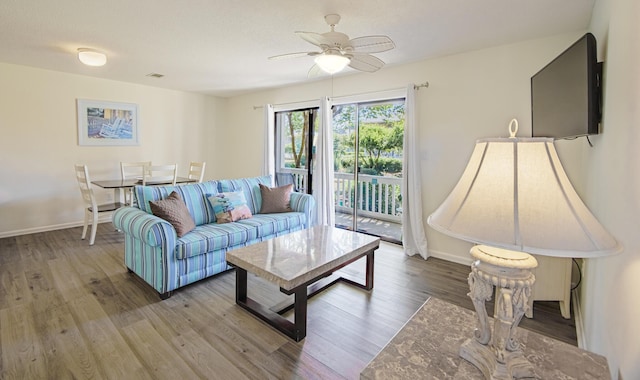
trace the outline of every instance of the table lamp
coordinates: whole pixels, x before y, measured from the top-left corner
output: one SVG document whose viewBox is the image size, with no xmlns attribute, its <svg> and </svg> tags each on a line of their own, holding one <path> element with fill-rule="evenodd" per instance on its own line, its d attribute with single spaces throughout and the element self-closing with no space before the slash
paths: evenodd
<svg viewBox="0 0 640 380">
<path fill-rule="evenodd" d="M 509 379 L 535 376 L 534 367 L 525 359 L 515 335 L 516 327 L 529 307 L 528 301 L 535 278 L 531 271 L 538 264 L 532 254 L 560 257 L 574 257 L 591 258 L 619 252 L 621 248 L 616 241 L 595 218 L 576 193 L 563 169 L 551 138 L 515 138 L 519 123 L 514 119 L 509 123 L 510 137 L 478 140 L 466 168 L 456 186 L 445 200 L 428 219 L 428 224 L 436 230 L 453 237 L 478 244 L 470 250 L 474 260 L 469 277 L 470 296 L 474 304 L 478 324 L 473 337 L 465 342 L 460 349 L 460 355 L 480 369 L 487 379 Z M 494 288 L 496 297 L 493 334 L 489 325 L 485 304 L 492 296 Z"/>
</svg>

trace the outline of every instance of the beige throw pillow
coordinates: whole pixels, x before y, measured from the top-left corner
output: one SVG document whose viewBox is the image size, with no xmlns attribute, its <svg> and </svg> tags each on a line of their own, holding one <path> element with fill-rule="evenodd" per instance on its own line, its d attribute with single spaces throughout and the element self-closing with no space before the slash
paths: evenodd
<svg viewBox="0 0 640 380">
<path fill-rule="evenodd" d="M 284 186 L 273 188 L 268 187 L 262 184 L 259 184 L 261 193 L 262 203 L 260 213 L 264 214 L 267 213 L 274 213 L 291 212 L 292 210 L 290 206 L 290 195 L 294 186 L 290 184 Z"/>
<path fill-rule="evenodd" d="M 175 228 L 178 237 L 182 237 L 196 227 L 194 221 L 181 197 L 177 192 L 173 191 L 167 198 L 156 201 L 150 201 L 149 204 L 153 215 L 157 216 L 169 222 Z"/>
</svg>

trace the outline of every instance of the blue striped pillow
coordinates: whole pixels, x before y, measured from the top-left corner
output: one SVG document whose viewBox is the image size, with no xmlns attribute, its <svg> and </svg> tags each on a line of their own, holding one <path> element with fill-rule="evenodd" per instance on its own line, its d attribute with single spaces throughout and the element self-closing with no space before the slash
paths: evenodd
<svg viewBox="0 0 640 380">
<path fill-rule="evenodd" d="M 218 181 L 209 181 L 201 183 L 196 183 L 173 186 L 136 186 L 134 190 L 139 208 L 152 215 L 152 211 L 149 204 L 150 201 L 156 201 L 167 198 L 173 190 L 178 192 L 188 209 L 195 222 L 196 226 L 216 222 L 215 214 L 211 205 L 207 198 L 218 193 Z"/>
</svg>

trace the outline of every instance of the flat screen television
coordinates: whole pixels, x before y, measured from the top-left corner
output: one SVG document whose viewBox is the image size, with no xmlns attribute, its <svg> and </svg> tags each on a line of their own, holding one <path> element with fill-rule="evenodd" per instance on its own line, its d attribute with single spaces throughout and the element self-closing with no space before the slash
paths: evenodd
<svg viewBox="0 0 640 380">
<path fill-rule="evenodd" d="M 597 62 L 596 39 L 591 33 L 587 33 L 538 72 L 531 79 L 532 137 L 551 137 L 557 139 L 568 139 L 595 134 L 599 134 L 599 125 L 601 117 L 601 83 L 602 64 Z"/>
</svg>

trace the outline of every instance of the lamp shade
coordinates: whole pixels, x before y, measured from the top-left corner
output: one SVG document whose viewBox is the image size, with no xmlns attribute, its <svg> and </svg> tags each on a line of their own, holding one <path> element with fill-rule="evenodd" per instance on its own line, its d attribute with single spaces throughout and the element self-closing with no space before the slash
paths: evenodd
<svg viewBox="0 0 640 380">
<path fill-rule="evenodd" d="M 322 54 L 317 56 L 314 61 L 322 70 L 330 74 L 333 74 L 339 72 L 345 68 L 350 62 L 349 58 L 342 55 L 336 54 L 326 53 L 328 54 Z"/>
<path fill-rule="evenodd" d="M 562 257 L 595 257 L 617 252 L 622 248 L 597 220 L 582 201 L 571 184 L 559 160 L 552 138 L 517 138 L 513 137 L 478 140 L 463 175 L 451 193 L 428 219 L 428 224 L 440 232 L 466 241 L 542 255 Z"/>
<path fill-rule="evenodd" d="M 107 58 L 106 54 L 97 51 L 92 49 L 86 48 L 78 48 L 78 59 L 84 64 L 90 66 L 102 66 L 106 64 Z"/>
</svg>

